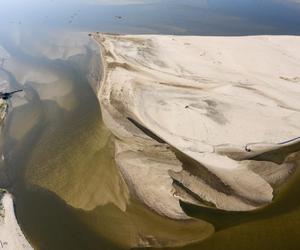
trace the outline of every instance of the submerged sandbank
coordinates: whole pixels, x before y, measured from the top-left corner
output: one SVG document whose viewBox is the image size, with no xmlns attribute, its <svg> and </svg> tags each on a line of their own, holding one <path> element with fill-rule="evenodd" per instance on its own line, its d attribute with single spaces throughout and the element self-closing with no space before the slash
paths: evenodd
<svg viewBox="0 0 300 250">
<path fill-rule="evenodd" d="M 7 118 L 3 134 L 6 147 L 3 153 L 7 156 L 4 164 L 5 170 L 9 175 L 16 206 L 16 212 L 23 230 L 37 249 L 82 249 L 91 248 L 118 249 L 153 246 L 159 247 L 172 246 L 181 246 L 200 241 L 214 233 L 214 227 L 209 223 L 200 220 L 178 221 L 163 217 L 152 211 L 128 194 L 127 187 L 115 165 L 113 140 L 110 132 L 102 122 L 99 102 L 94 91 L 97 87 L 100 66 L 96 63 L 100 60 L 98 47 L 95 43 L 95 49 L 86 54 L 79 54 L 64 60 L 49 60 L 45 58 L 38 59 L 30 57 L 20 61 L 17 55 L 5 66 L 14 66 L 18 61 L 18 67 L 10 68 L 2 75 L 11 82 L 16 73 L 18 81 L 36 79 L 37 83 L 25 86 L 25 99 L 19 101 L 20 105 L 15 106 L 16 96 L 13 100 L 13 106 Z M 11 77 L 6 76 L 11 72 Z"/>
<path fill-rule="evenodd" d="M 300 143 L 300 103 L 299 99 L 300 89 L 299 72 L 300 60 L 300 38 L 295 36 L 212 37 L 144 36 L 93 34 L 94 38 L 102 47 L 103 75 L 98 95 L 105 124 L 115 136 L 115 159 L 132 194 L 159 214 L 175 219 L 187 219 L 188 217 L 180 207 L 180 200 L 189 203 L 214 209 L 234 211 L 245 211 L 257 209 L 272 202 L 274 189 L 286 180 L 296 167 L 295 162 L 299 157 L 298 152 L 289 152 L 281 162 L 253 160 L 254 156 L 288 147 Z"/>
</svg>

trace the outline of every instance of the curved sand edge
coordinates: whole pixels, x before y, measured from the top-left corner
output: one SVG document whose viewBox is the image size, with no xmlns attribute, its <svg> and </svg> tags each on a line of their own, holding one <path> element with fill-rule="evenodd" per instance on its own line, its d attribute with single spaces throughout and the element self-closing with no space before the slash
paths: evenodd
<svg viewBox="0 0 300 250">
<path fill-rule="evenodd" d="M 298 80 L 299 70 L 299 58 L 291 53 L 299 47 L 299 37 L 241 37 L 235 38 L 152 36 L 127 36 L 94 34 L 93 38 L 99 43 L 102 49 L 103 75 L 99 93 L 104 122 L 116 137 L 116 161 L 130 189 L 140 200 L 160 214 L 174 219 L 188 219 L 178 203 L 181 200 L 201 206 L 210 206 L 225 210 L 238 211 L 252 210 L 266 205 L 273 200 L 273 187 L 287 178 L 294 168 L 293 156 L 278 164 L 266 161 L 261 164 L 249 159 L 260 154 L 298 143 L 300 131 L 299 123 L 300 117 L 299 109 L 300 105 L 297 95 L 300 91 Z M 255 62 L 247 62 L 249 58 Z"/>
</svg>

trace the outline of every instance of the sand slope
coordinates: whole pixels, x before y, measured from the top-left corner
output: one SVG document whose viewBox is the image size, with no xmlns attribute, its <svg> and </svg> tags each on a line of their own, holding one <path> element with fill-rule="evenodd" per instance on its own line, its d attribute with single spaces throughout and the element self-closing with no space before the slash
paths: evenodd
<svg viewBox="0 0 300 250">
<path fill-rule="evenodd" d="M 300 142 L 300 52 L 300 37 L 286 36 L 229 37 L 128 36 L 93 34 L 102 48 L 104 73 L 99 94 L 104 121 L 116 138 L 116 160 L 127 183 L 139 199 L 159 213 L 172 218 L 183 219 L 187 217 L 179 205 L 179 199 L 202 206 L 209 206 L 232 211 L 252 210 L 270 203 L 273 197 L 273 187 L 287 178 L 294 168 L 293 161 L 291 157 L 280 163 L 266 162 L 262 164 L 250 159 L 260 154 L 292 145 Z"/>
</svg>

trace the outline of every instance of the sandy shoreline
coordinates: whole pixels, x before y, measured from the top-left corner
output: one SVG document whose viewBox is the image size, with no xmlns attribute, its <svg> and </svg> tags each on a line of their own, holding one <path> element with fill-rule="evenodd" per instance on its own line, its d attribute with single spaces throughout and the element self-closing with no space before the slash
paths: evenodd
<svg viewBox="0 0 300 250">
<path fill-rule="evenodd" d="M 0 192 L 1 197 L 0 204 L 1 204 L 0 209 L 0 249 L 8 249 L 13 250 L 18 249 L 24 249 L 28 250 L 33 249 L 28 242 L 23 234 L 19 225 L 18 224 L 15 214 L 12 195 L 5 190 L 1 189 Z M 1 129 L 4 123 L 7 113 L 8 106 L 6 102 L 0 99 L 0 108 L 1 106 L 0 115 L 0 119 Z"/>
<path fill-rule="evenodd" d="M 14 213 L 13 200 L 12 195 L 6 192 L 3 195 L 1 202 L 2 206 L 1 218 L 0 227 L 0 248 L 3 249 L 27 249 L 25 250 L 33 249 L 28 242 L 24 236 L 18 224 Z"/>
<path fill-rule="evenodd" d="M 101 45 L 104 74 L 98 95 L 105 124 L 115 136 L 115 159 L 129 188 L 140 200 L 160 214 L 171 218 L 180 219 L 188 218 L 179 205 L 179 200 L 202 206 L 211 206 L 219 209 L 235 211 L 252 210 L 269 204 L 273 198 L 273 188 L 283 182 L 294 169 L 294 161 L 298 154 L 287 155 L 281 163 L 267 161 L 259 162 L 250 159 L 258 155 L 300 143 L 299 136 L 300 105 L 298 97 L 300 92 L 299 77 L 300 56 L 294 52 L 300 50 L 299 38 L 291 36 L 225 37 L 131 36 L 93 34 L 94 39 Z"/>
</svg>

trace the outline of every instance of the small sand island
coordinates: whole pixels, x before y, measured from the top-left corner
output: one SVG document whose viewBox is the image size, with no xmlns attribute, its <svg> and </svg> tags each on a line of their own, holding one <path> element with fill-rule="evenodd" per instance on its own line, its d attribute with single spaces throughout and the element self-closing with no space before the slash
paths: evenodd
<svg viewBox="0 0 300 250">
<path fill-rule="evenodd" d="M 141 36 L 101 34 L 97 33 L 92 35 L 101 47 L 103 74 L 98 95 L 105 124 L 114 135 L 115 153 L 115 160 L 131 193 L 141 201 L 159 214 L 174 219 L 190 219 L 180 206 L 180 201 L 211 209 L 231 211 L 249 211 L 263 207 L 271 203 L 274 197 L 274 191 L 293 173 L 300 158 L 299 152 L 293 148 L 300 143 L 300 37 L 292 36 L 209 37 L 146 35 Z M 277 155 L 262 161 L 259 156 L 273 153 Z"/>
</svg>

